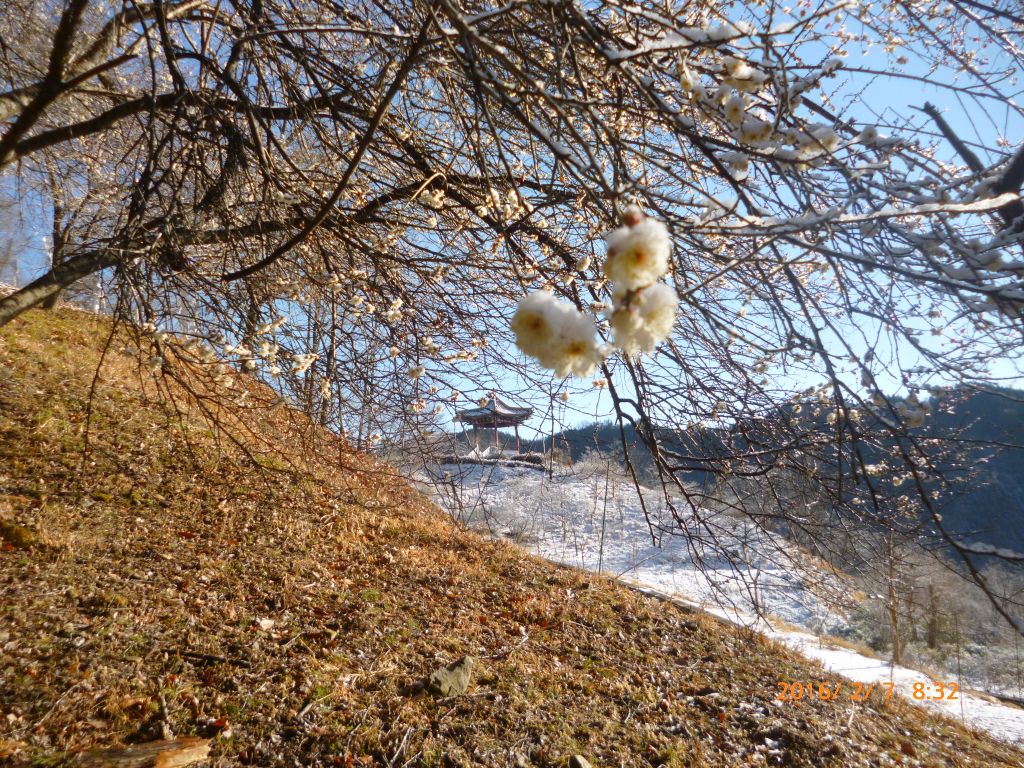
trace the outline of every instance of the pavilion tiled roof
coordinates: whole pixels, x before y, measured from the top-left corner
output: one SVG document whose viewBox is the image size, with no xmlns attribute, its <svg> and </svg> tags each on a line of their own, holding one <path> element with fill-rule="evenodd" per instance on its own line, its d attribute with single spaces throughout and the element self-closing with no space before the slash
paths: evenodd
<svg viewBox="0 0 1024 768">
<path fill-rule="evenodd" d="M 508 404 L 492 393 L 484 406 L 462 410 L 457 413 L 457 420 L 488 427 L 499 426 L 509 426 L 521 424 L 531 417 L 534 409 L 527 407 L 516 407 Z"/>
</svg>

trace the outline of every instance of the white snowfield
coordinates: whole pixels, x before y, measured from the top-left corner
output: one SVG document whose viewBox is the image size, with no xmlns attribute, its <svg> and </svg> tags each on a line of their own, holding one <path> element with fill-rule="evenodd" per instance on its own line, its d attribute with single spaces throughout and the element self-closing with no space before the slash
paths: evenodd
<svg viewBox="0 0 1024 768">
<path fill-rule="evenodd" d="M 495 536 L 512 539 L 530 551 L 552 561 L 610 575 L 632 585 L 686 605 L 695 606 L 733 622 L 757 626 L 764 634 L 822 663 L 825 668 L 864 685 L 895 683 L 894 691 L 910 701 L 958 719 L 1003 741 L 1024 746 L 1024 709 L 959 690 L 954 699 L 940 698 L 936 682 L 919 671 L 897 666 L 830 643 L 817 634 L 842 629 L 846 619 L 828 605 L 826 592 L 841 596 L 848 586 L 798 553 L 785 539 L 734 518 L 701 512 L 700 519 L 681 509 L 676 521 L 654 491 L 643 494 L 647 510 L 656 527 L 653 537 L 634 487 L 591 464 L 589 474 L 555 472 L 554 478 L 536 469 L 490 465 L 444 465 L 428 476 L 418 473 L 439 504 L 461 522 Z M 809 631 L 796 631 L 770 625 L 756 614 L 768 614 Z M 914 683 L 923 683 L 926 699 L 914 699 Z"/>
</svg>

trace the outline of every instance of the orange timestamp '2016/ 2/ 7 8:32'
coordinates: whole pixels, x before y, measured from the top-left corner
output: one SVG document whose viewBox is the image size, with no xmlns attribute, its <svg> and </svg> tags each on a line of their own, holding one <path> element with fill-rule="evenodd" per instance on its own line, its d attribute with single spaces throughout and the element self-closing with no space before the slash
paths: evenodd
<svg viewBox="0 0 1024 768">
<path fill-rule="evenodd" d="M 883 704 L 891 699 L 897 683 L 890 681 L 864 683 L 853 681 L 823 682 L 801 681 L 778 681 L 777 685 L 779 690 L 775 700 L 793 703 L 812 700 L 831 701 L 847 700 L 853 702 L 866 702 L 874 691 L 884 692 Z M 920 701 L 927 699 L 942 700 L 958 700 L 959 685 L 955 682 L 933 683 L 916 682 L 912 685 L 911 698 Z"/>
<path fill-rule="evenodd" d="M 876 683 L 865 683 L 842 681 L 835 682 L 791 681 L 778 681 L 779 692 L 775 700 L 794 703 L 813 700 L 830 701 L 848 700 L 854 702 L 862 702 L 867 701 L 876 688 L 886 691 L 883 703 L 889 702 L 896 684 L 892 682 Z"/>
</svg>

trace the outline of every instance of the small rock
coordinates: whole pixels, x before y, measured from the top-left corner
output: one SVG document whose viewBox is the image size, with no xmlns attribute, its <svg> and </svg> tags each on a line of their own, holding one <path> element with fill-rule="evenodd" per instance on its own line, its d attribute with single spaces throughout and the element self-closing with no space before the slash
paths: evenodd
<svg viewBox="0 0 1024 768">
<path fill-rule="evenodd" d="M 443 697 L 449 697 L 463 694 L 467 690 L 475 660 L 470 656 L 466 656 L 451 664 L 438 669 L 431 674 L 426 684 L 427 690 L 436 696 Z"/>
<path fill-rule="evenodd" d="M 586 758 L 581 755 L 574 755 L 570 757 L 568 764 L 569 768 L 592 768 L 590 763 Z"/>
</svg>

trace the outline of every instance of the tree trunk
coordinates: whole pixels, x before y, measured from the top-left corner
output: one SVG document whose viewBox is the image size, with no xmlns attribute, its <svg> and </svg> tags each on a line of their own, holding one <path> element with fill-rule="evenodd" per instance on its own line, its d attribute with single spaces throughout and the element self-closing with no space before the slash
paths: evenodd
<svg viewBox="0 0 1024 768">
<path fill-rule="evenodd" d="M 933 583 L 928 585 L 929 598 L 928 615 L 926 627 L 926 641 L 928 648 L 935 649 L 938 644 L 939 625 L 938 612 L 938 602 Z"/>
<path fill-rule="evenodd" d="M 896 587 L 896 572 L 895 553 L 891 533 L 887 538 L 887 607 L 892 639 L 892 662 L 897 665 L 902 663 L 902 652 L 900 634 L 900 625 L 898 607 L 898 593 Z"/>
<path fill-rule="evenodd" d="M 80 255 L 72 258 L 57 266 L 38 279 L 0 300 L 0 326 L 3 326 L 24 312 L 42 303 L 51 296 L 58 295 L 63 290 L 82 278 L 118 263 L 119 259 L 112 251 L 100 251 Z"/>
<path fill-rule="evenodd" d="M 49 173 L 52 212 L 51 271 L 63 262 L 65 240 L 61 222 L 63 218 L 63 207 L 59 199 L 53 172 Z M 58 290 L 45 298 L 41 303 L 41 307 L 48 310 L 54 309 L 58 302 L 62 291 Z"/>
</svg>

